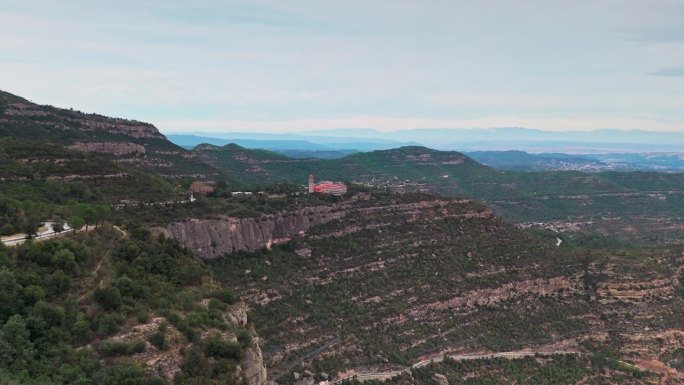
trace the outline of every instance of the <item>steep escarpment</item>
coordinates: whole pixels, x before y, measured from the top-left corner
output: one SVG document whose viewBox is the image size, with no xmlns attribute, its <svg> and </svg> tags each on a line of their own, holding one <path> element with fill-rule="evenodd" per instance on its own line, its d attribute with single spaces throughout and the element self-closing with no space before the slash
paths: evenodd
<svg viewBox="0 0 684 385">
<path fill-rule="evenodd" d="M 296 211 L 288 211 L 273 215 L 265 215 L 254 218 L 235 218 L 227 217 L 216 219 L 195 219 L 182 222 L 175 222 L 168 225 L 164 228 L 156 228 L 155 231 L 178 240 L 197 255 L 204 258 L 211 258 L 228 253 L 239 251 L 254 251 L 305 233 L 313 226 L 322 224 L 340 218 L 344 215 L 344 211 L 335 207 L 322 206 L 304 208 Z"/>
<path fill-rule="evenodd" d="M 250 150 L 231 145 L 220 147 L 205 145 L 193 152 L 199 159 L 240 179 L 254 183 L 269 181 L 288 181 L 300 184 L 305 182 L 308 175 L 313 174 L 319 179 L 342 180 L 398 191 L 431 191 L 450 196 L 470 197 L 487 204 L 507 219 L 523 225 L 577 227 L 572 224 L 582 224 L 582 229 L 631 242 L 636 239 L 640 242 L 654 244 L 680 242 L 684 212 L 684 173 L 657 173 L 605 172 L 601 173 L 500 171 L 487 167 L 460 153 L 451 151 L 438 151 L 422 147 L 408 147 L 354 154 L 338 159 L 293 159 L 258 150 Z"/>
</svg>

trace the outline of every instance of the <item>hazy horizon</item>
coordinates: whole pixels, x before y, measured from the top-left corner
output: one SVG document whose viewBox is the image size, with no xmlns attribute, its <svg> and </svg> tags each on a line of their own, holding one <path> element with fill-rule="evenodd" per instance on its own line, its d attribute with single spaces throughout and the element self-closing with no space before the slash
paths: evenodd
<svg viewBox="0 0 684 385">
<path fill-rule="evenodd" d="M 641 1 L 604 0 L 551 3 L 534 0 L 508 1 L 401 1 L 349 2 L 291 1 L 204 1 L 191 4 L 179 1 L 118 2 L 116 7 L 85 1 L 7 0 L 0 3 L 0 49 L 0 88 L 38 102 L 155 123 L 163 132 L 206 131 L 286 132 L 340 128 L 370 128 L 387 131 L 425 127 L 529 127 L 548 131 L 612 129 L 684 132 L 684 27 L 684 3 L 675 0 Z"/>
</svg>

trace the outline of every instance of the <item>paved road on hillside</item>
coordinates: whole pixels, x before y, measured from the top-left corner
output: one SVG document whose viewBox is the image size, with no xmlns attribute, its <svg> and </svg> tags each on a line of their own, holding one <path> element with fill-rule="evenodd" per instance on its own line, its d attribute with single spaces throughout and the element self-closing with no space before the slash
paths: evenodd
<svg viewBox="0 0 684 385">
<path fill-rule="evenodd" d="M 61 232 L 55 232 L 53 228 L 53 222 L 45 222 L 43 225 L 46 229 L 42 231 L 39 231 L 37 235 L 32 240 L 41 240 L 53 238 L 62 235 L 66 234 L 73 231 L 65 222 L 63 225 L 64 230 Z M 26 233 L 20 236 L 7 239 L 3 239 L 2 242 L 7 246 L 17 246 L 24 243 L 28 239 Z"/>
</svg>

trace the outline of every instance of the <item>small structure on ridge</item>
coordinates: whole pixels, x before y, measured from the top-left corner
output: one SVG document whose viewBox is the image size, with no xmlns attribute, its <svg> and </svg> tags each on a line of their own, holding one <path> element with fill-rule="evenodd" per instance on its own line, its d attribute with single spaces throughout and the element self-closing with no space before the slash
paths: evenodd
<svg viewBox="0 0 684 385">
<path fill-rule="evenodd" d="M 194 181 L 191 185 L 189 191 L 194 195 L 205 195 L 213 192 L 215 187 L 210 184 L 204 182 L 198 181 Z"/>
<path fill-rule="evenodd" d="M 310 174 L 308 178 L 308 193 L 316 193 L 336 195 L 344 195 L 347 191 L 347 187 L 345 183 L 338 182 L 324 181 L 315 184 L 315 179 L 313 174 Z"/>
</svg>

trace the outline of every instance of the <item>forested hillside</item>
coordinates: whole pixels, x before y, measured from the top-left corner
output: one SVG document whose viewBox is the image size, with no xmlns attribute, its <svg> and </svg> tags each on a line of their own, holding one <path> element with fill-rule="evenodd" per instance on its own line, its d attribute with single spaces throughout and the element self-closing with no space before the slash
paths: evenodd
<svg viewBox="0 0 684 385">
<path fill-rule="evenodd" d="M 247 376 L 261 376 L 249 383 L 260 384 L 265 381 L 259 351 L 242 305 L 232 291 L 216 284 L 206 266 L 172 240 L 152 238 L 145 228 L 131 228 L 127 232 L 106 226 L 97 230 L 63 239 L 23 245 L 17 248 L 0 248 L 0 371 L 3 384 L 166 384 L 222 384 L 253 380 Z"/>
<path fill-rule="evenodd" d="M 683 295 L 684 249 L 681 244 L 683 176 L 653 173 L 516 173 L 490 169 L 459 153 L 411 147 L 365 153 L 330 160 L 300 159 L 228 145 L 221 147 L 202 145 L 191 152 L 172 146 L 152 125 L 34 104 L 4 92 L 0 96 L 0 328 L 0 384 L 226 384 L 265 385 L 271 381 L 309 385 L 326 380 L 328 385 L 362 380 L 427 385 L 512 383 L 539 384 L 681 384 L 684 365 Z M 344 196 L 307 193 L 303 185 L 310 172 L 318 178 L 349 182 Z M 211 187 L 189 199 L 191 182 Z"/>
<path fill-rule="evenodd" d="M 639 349 L 641 359 L 676 355 L 681 346 L 682 288 L 682 249 L 598 249 L 591 251 L 570 243 L 558 248 L 553 233 L 530 233 L 516 229 L 494 217 L 490 211 L 474 202 L 446 199 L 428 195 L 386 195 L 375 192 L 346 208 L 342 218 L 314 228 L 306 235 L 264 252 L 238 253 L 211 261 L 217 278 L 234 287 L 253 307 L 252 318 L 265 342 L 265 353 L 274 374 L 286 375 L 281 380 L 292 381 L 291 372 L 334 373 L 349 368 L 373 367 L 375 371 L 389 371 L 409 366 L 428 354 L 443 352 L 509 351 L 527 348 L 543 349 L 552 346 L 593 354 L 606 349 L 619 352 Z M 665 348 L 655 342 L 674 333 L 678 342 Z"/>
<path fill-rule="evenodd" d="M 637 240 L 645 244 L 659 244 L 677 241 L 684 233 L 684 173 L 612 172 L 593 173 L 569 172 L 521 172 L 496 170 L 482 165 L 460 153 L 431 150 L 423 147 L 405 147 L 396 149 L 355 154 L 339 159 L 292 159 L 277 155 L 265 156 L 257 151 L 228 145 L 221 148 L 212 146 L 198 146 L 193 152 L 200 158 L 223 170 L 230 170 L 230 174 L 240 180 L 285 181 L 303 184 L 310 173 L 320 179 L 343 180 L 396 191 L 432 191 L 448 196 L 465 196 L 484 202 L 506 219 L 527 226 L 549 227 L 590 231 L 629 241 Z"/>
</svg>

